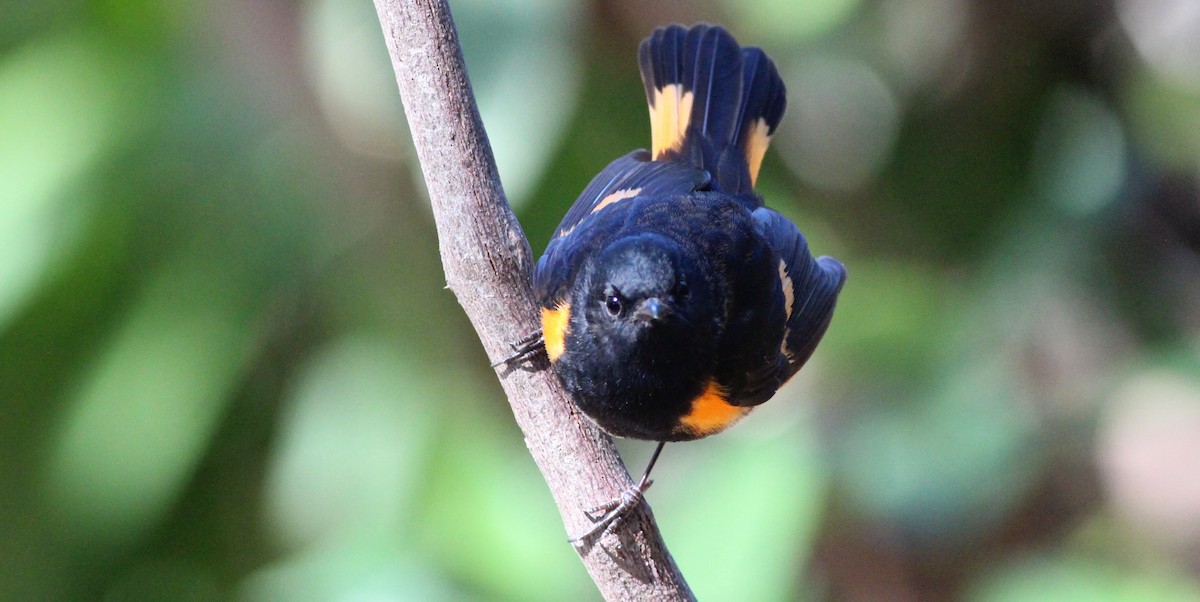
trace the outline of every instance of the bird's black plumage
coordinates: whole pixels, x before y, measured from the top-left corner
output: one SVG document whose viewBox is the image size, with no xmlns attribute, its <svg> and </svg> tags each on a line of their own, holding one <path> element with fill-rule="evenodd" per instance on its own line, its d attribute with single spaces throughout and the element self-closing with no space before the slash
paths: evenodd
<svg viewBox="0 0 1200 602">
<path fill-rule="evenodd" d="M 576 405 L 602 428 L 615 435 L 662 441 L 692 440 L 723 430 L 774 393 L 808 360 L 829 324 L 846 272 L 837 259 L 812 257 L 802 234 L 790 221 L 766 206 L 752 188 L 771 135 L 780 123 L 786 104 L 786 90 L 771 60 L 758 48 L 741 48 L 721 26 L 671 26 L 655 30 L 638 51 L 652 122 L 652 150 L 636 151 L 614 161 L 593 180 L 566 215 L 535 271 L 535 290 L 543 309 L 543 330 L 549 357 Z"/>
<path fill-rule="evenodd" d="M 688 28 L 677 25 L 656 29 L 640 46 L 638 56 L 651 117 L 652 149 L 635 151 L 610 163 L 586 188 L 567 213 L 535 269 L 534 283 L 542 314 L 542 344 L 576 406 L 602 428 L 613 435 L 660 441 L 640 481 L 608 505 L 590 530 L 572 541 L 615 529 L 650 484 L 649 474 L 665 442 L 700 438 L 724 430 L 771 396 L 808 361 L 829 324 L 847 272 L 837 259 L 811 256 L 805 239 L 793 223 L 765 205 L 753 189 L 763 157 L 786 108 L 786 89 L 772 61 L 759 48 L 741 48 L 723 28 L 701 24 Z"/>
</svg>

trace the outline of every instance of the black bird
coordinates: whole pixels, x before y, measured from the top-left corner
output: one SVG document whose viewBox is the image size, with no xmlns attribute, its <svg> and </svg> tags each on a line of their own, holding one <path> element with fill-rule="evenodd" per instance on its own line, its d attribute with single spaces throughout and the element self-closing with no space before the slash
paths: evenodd
<svg viewBox="0 0 1200 602">
<path fill-rule="evenodd" d="M 639 60 L 652 122 L 652 150 L 638 150 L 614 161 L 589 184 L 566 215 L 536 268 L 533 284 L 542 309 L 542 346 L 578 409 L 609 434 L 660 442 L 640 482 L 618 500 L 592 512 L 603 512 L 592 529 L 572 541 L 614 529 L 650 484 L 649 473 L 665 442 L 693 440 L 723 431 L 768 399 L 808 360 L 829 325 L 847 271 L 831 257 L 812 258 L 804 236 L 789 220 L 766 206 L 753 189 L 761 163 L 786 106 L 785 88 L 772 61 L 759 48 L 741 47 L 723 27 L 699 24 L 687 29 L 677 24 L 657 29 L 639 47 Z"/>
</svg>

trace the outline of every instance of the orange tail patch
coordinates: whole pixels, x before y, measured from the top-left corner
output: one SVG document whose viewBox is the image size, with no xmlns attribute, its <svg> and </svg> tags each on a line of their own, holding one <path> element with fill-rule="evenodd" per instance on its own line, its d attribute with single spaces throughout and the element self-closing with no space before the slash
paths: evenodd
<svg viewBox="0 0 1200 602">
<path fill-rule="evenodd" d="M 762 162 L 770 143 L 771 137 L 771 127 L 766 120 L 760 118 L 755 121 L 752 128 L 745 135 L 743 146 L 747 161 L 751 183 L 751 187 L 755 185 Z"/>
<path fill-rule="evenodd" d="M 682 84 L 674 83 L 655 89 L 653 98 L 649 107 L 652 135 L 652 158 L 658 160 L 666 150 L 680 150 L 690 123 L 694 95 L 692 91 L 685 91 Z"/>
</svg>

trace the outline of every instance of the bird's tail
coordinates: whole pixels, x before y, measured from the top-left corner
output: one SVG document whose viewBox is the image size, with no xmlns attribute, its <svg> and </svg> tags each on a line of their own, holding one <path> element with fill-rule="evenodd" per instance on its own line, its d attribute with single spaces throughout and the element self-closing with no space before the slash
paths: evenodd
<svg viewBox="0 0 1200 602">
<path fill-rule="evenodd" d="M 656 29 L 639 47 L 639 63 L 649 105 L 652 131 L 652 157 L 657 160 L 683 160 L 710 172 L 720 189 L 733 192 L 751 192 L 764 155 L 786 107 L 786 91 L 773 62 L 759 48 L 742 48 L 723 27 L 700 24 L 687 28 L 678 24 Z"/>
</svg>

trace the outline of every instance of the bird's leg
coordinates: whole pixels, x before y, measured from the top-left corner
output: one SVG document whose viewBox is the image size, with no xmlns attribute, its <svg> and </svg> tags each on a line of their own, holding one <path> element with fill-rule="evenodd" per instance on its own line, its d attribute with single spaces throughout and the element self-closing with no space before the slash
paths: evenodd
<svg viewBox="0 0 1200 602">
<path fill-rule="evenodd" d="M 660 441 L 654 451 L 648 464 L 639 481 L 622 492 L 619 498 L 585 511 L 589 518 L 593 520 L 593 525 L 589 530 L 578 536 L 568 539 L 572 543 L 578 543 L 599 533 L 602 536 L 615 532 L 622 523 L 627 515 L 631 511 L 642 502 L 644 492 L 654 483 L 648 478 L 666 442 Z"/>
<path fill-rule="evenodd" d="M 539 329 L 524 337 L 518 341 L 509 345 L 515 353 L 490 364 L 493 368 L 503 365 L 526 359 L 530 357 L 537 352 L 545 348 L 545 343 L 542 330 Z"/>
</svg>

